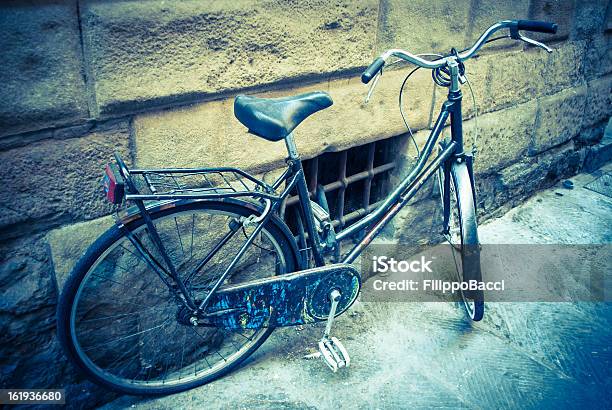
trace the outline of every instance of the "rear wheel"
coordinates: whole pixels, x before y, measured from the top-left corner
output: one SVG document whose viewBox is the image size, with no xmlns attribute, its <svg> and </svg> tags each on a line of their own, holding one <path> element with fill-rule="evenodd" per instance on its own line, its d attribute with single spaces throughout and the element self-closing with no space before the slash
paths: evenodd
<svg viewBox="0 0 612 410">
<path fill-rule="evenodd" d="M 214 327 L 193 326 L 189 321 L 189 313 L 175 293 L 170 290 L 145 260 L 122 230 L 114 226 L 96 241 L 76 265 L 63 290 L 58 307 L 58 335 L 70 359 L 93 380 L 115 390 L 130 394 L 168 394 L 192 388 L 217 378 L 234 369 L 260 346 L 272 332 L 272 328 L 232 331 Z M 185 281 L 191 273 L 196 272 L 186 286 L 197 300 L 201 300 L 255 227 L 234 229 L 234 234 L 200 270 L 196 268 L 214 246 L 237 225 L 231 222 L 254 213 L 250 207 L 230 203 L 196 202 L 152 213 L 153 222 L 180 277 Z M 275 218 L 269 221 L 226 280 L 224 284 L 235 284 L 259 278 L 287 273 L 296 269 L 296 255 L 281 222 Z M 150 239 L 146 226 L 140 218 L 129 224 L 128 228 L 157 262 L 163 260 Z"/>
<path fill-rule="evenodd" d="M 444 235 L 451 248 L 458 279 L 463 282 L 473 281 L 482 282 L 480 259 L 480 246 L 478 238 L 476 212 L 473 191 L 468 169 L 466 164 L 453 162 L 445 172 L 444 165 L 439 169 L 438 176 L 440 195 L 442 202 L 442 209 L 444 209 L 444 193 L 447 192 L 449 203 L 449 219 L 443 228 Z M 484 297 L 482 289 L 472 291 L 461 291 L 462 300 L 469 317 L 475 321 L 481 320 L 484 313 Z"/>
</svg>

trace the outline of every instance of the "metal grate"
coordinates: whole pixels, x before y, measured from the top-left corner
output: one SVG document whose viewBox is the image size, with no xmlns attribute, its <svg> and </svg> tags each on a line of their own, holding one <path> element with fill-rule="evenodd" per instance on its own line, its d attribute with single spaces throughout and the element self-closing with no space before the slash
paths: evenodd
<svg viewBox="0 0 612 410">
<path fill-rule="evenodd" d="M 303 162 L 310 197 L 314 199 L 317 185 L 322 185 L 324 189 L 330 210 L 330 215 L 337 232 L 348 225 L 353 221 L 365 215 L 374 209 L 381 203 L 388 191 L 391 171 L 395 168 L 399 152 L 400 136 L 370 143 L 339 152 L 327 153 Z M 297 196 L 291 196 L 286 203 L 288 215 L 293 215 L 298 201 Z M 288 224 L 293 225 L 290 219 Z"/>
</svg>

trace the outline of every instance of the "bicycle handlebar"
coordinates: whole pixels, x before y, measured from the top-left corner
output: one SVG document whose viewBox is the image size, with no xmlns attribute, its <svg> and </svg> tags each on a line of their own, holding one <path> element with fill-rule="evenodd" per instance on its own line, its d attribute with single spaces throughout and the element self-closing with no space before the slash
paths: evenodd
<svg viewBox="0 0 612 410">
<path fill-rule="evenodd" d="M 518 30 L 523 30 L 543 33 L 554 34 L 557 32 L 558 26 L 556 23 L 550 23 L 542 21 L 524 20 L 518 20 L 517 23 Z"/>
<path fill-rule="evenodd" d="M 366 84 L 380 71 L 385 63 L 384 59 L 381 57 L 377 57 L 363 73 L 361 77 L 363 83 Z"/>
<path fill-rule="evenodd" d="M 494 24 L 487 29 L 474 44 L 471 48 L 465 50 L 457 55 L 458 61 L 463 61 L 472 57 L 486 42 L 492 34 L 502 29 L 510 28 L 512 38 L 526 40 L 518 34 L 518 30 L 523 30 L 554 34 L 557 30 L 557 24 L 540 21 L 522 20 L 505 20 Z M 394 56 L 423 68 L 434 69 L 441 67 L 447 64 L 447 57 L 441 58 L 433 61 L 422 58 L 407 51 L 399 49 L 392 49 L 385 52 L 371 63 L 363 73 L 361 77 L 362 83 L 367 84 L 382 69 L 386 61 L 389 57 Z M 530 39 L 531 44 L 542 45 Z"/>
</svg>

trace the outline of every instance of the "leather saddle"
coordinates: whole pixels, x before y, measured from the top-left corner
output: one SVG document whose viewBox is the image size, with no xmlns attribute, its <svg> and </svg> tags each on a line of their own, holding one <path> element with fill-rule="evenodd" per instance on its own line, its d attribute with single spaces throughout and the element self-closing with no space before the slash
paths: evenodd
<svg viewBox="0 0 612 410">
<path fill-rule="evenodd" d="M 270 141 L 279 141 L 286 137 L 304 120 L 309 116 L 334 104 L 331 98 L 326 92 L 310 92 L 289 97 L 275 98 L 261 98 L 239 94 L 234 100 L 234 113 L 237 119 L 248 128 L 249 132 Z"/>
</svg>

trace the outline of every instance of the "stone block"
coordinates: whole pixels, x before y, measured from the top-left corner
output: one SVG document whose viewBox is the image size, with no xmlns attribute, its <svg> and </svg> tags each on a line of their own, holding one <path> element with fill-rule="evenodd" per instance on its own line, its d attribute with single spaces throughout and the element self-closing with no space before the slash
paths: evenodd
<svg viewBox="0 0 612 410">
<path fill-rule="evenodd" d="M 477 132 L 477 155 L 475 161 L 475 171 L 484 174 L 499 170 L 517 161 L 526 154 L 531 142 L 536 116 L 536 101 L 530 102 L 500 111 L 486 114 L 479 116 L 477 120 L 472 120 L 464 122 L 464 143 L 467 151 L 472 150 L 475 132 Z"/>
<path fill-rule="evenodd" d="M 0 343 L 0 384 L 4 387 L 27 387 L 14 383 L 22 379 L 20 375 L 33 353 L 44 351 L 52 338 L 52 332 L 55 325 L 55 310 L 57 298 L 57 292 L 45 241 L 37 234 L 31 237 L 8 241 L 3 241 L 0 245 L 0 331 L 2 335 L 2 343 Z M 45 380 L 45 375 L 33 373 L 29 375 L 33 382 Z M 40 383 L 38 388 L 53 387 Z M 55 373 L 46 371 L 38 373 Z"/>
<path fill-rule="evenodd" d="M 45 243 L 35 236 L 30 238 L 8 241 L 4 241 L 0 247 L 0 312 L 16 315 L 22 315 L 55 304 L 56 291 Z"/>
<path fill-rule="evenodd" d="M 475 94 L 479 112 L 485 113 L 528 101 L 535 98 L 544 80 L 544 70 L 547 63 L 547 57 L 545 52 L 538 50 L 531 50 L 527 52 L 521 50 L 484 56 L 472 61 L 468 61 L 466 70 Z M 464 86 L 464 107 L 470 111 L 471 104 L 471 96 L 468 92 L 468 88 Z"/>
<path fill-rule="evenodd" d="M 608 5 L 608 0 L 584 0 L 576 2 L 576 8 L 573 21 L 573 27 L 572 36 L 577 39 L 589 39 L 604 32 L 606 24 L 606 16 Z"/>
<path fill-rule="evenodd" d="M 114 224 L 114 220 L 112 216 L 109 216 L 93 220 L 66 226 L 51 231 L 45 236 L 49 245 L 58 288 L 61 292 L 70 273 L 80 258 L 86 251 L 89 246 L 101 235 Z"/>
<path fill-rule="evenodd" d="M 608 76 L 593 80 L 588 83 L 587 94 L 587 99 L 585 109 L 584 119 L 582 125 L 585 128 L 607 121 L 612 113 L 612 76 L 608 74 Z"/>
<path fill-rule="evenodd" d="M 233 117 L 233 99 L 225 99 L 177 109 L 144 114 L 135 117 L 134 125 L 136 164 L 140 167 L 178 167 L 201 166 L 242 166 L 250 169 L 265 164 L 280 166 L 286 148 L 283 143 L 273 143 L 246 133 L 246 129 Z"/>
<path fill-rule="evenodd" d="M 574 140 L 579 146 L 586 146 L 598 144 L 602 139 L 604 137 L 605 123 L 601 122 L 594 126 L 583 128 L 580 133 Z"/>
<path fill-rule="evenodd" d="M 0 384 L 7 387 L 18 386 L 23 389 L 57 388 L 59 384 L 64 388 L 66 380 L 62 378 L 68 366 L 63 351 L 57 342 L 47 342 L 41 345 L 34 345 L 27 342 L 31 338 L 32 328 L 37 326 L 36 321 L 22 322 L 15 320 L 15 325 L 21 325 L 24 332 L 16 338 L 16 344 L 7 344 L 4 353 L 2 365 L 2 372 L 0 372 Z M 52 310 L 48 318 L 44 318 L 46 323 L 54 319 Z M 51 336 L 52 331 L 47 328 L 47 336 Z"/>
<path fill-rule="evenodd" d="M 0 182 L 4 188 L 0 196 L 0 237 L 13 237 L 47 229 L 63 224 L 85 219 L 90 219 L 109 213 L 111 208 L 109 203 L 105 200 L 101 184 L 105 164 L 113 160 L 113 152 L 117 152 L 129 161 L 129 137 L 126 123 L 121 123 L 114 129 L 101 132 L 94 132 L 84 137 L 61 140 L 49 139 L 27 146 L 0 152 Z"/>
<path fill-rule="evenodd" d="M 0 383 L 4 386 L 18 386 L 22 388 L 56 388 L 60 386 L 65 389 L 66 407 L 72 409 L 93 407 L 97 408 L 117 398 L 118 394 L 93 383 L 84 378 L 83 374 L 67 361 L 65 354 L 57 339 L 53 339 L 40 346 L 20 345 L 25 349 L 10 352 L 5 363 L 3 363 L 3 371 L 0 375 Z M 27 338 L 28 333 L 22 335 Z"/>
<path fill-rule="evenodd" d="M 486 175 L 480 174 L 476 175 L 475 182 L 477 205 L 477 212 L 480 220 L 494 217 L 498 211 L 501 205 L 502 205 L 498 199 L 499 193 L 503 188 L 499 181 L 499 175 L 495 173 Z"/>
<path fill-rule="evenodd" d="M 553 94 L 563 89 L 580 85 L 584 83 L 584 77 L 585 55 L 584 51 L 588 44 L 583 41 L 569 41 L 560 44 L 558 47 L 554 47 L 553 52 L 548 55 L 548 61 L 543 72 L 543 82 L 540 82 L 539 94 Z M 532 52 L 540 52 L 544 55 L 548 54 L 541 49 L 537 49 Z"/>
<path fill-rule="evenodd" d="M 607 75 L 612 73 L 612 36 L 608 35 L 604 36 L 598 36 L 588 43 L 585 52 L 584 62 L 585 66 L 585 77 L 589 80 L 599 76 Z"/>
<path fill-rule="evenodd" d="M 247 87 L 363 67 L 370 62 L 375 41 L 378 5 L 376 1 L 343 0 L 332 3 L 316 0 L 300 2 L 238 1 L 214 1 L 151 2 L 131 1 L 115 2 L 88 0 L 81 7 L 85 48 L 96 85 L 96 98 L 101 115 L 137 110 L 157 105 L 175 104 Z"/>
<path fill-rule="evenodd" d="M 88 110 L 81 64 L 82 56 L 75 2 L 53 1 L 40 1 L 27 2 L 9 1 L 0 4 L 0 30 L 3 34 L 0 38 L 0 48 L 2 52 L 2 63 L 0 68 L 0 137 L 78 121 L 88 117 Z"/>
<path fill-rule="evenodd" d="M 380 5 L 380 22 L 377 49 L 379 53 L 391 48 L 402 48 L 414 53 L 448 53 L 453 46 L 460 50 L 466 45 L 466 33 L 468 26 L 470 7 L 470 1 L 464 0 L 459 1 L 445 0 L 436 1 L 418 0 L 407 2 L 400 0 L 381 0 Z"/>
<path fill-rule="evenodd" d="M 529 18 L 530 19 L 550 22 L 558 24 L 558 30 L 555 35 L 540 33 L 531 33 L 527 35 L 530 37 L 542 41 L 547 41 L 564 39 L 568 37 L 572 30 L 572 21 L 574 14 L 576 0 L 531 0 Z"/>
<path fill-rule="evenodd" d="M 544 151 L 554 146 L 559 145 L 578 135 L 582 127 L 582 120 L 585 114 L 585 106 L 587 99 L 587 90 L 586 86 L 574 88 L 568 89 L 550 96 L 539 99 L 538 118 L 534 136 L 534 141 L 530 151 L 531 155 Z"/>
<path fill-rule="evenodd" d="M 229 98 L 178 109 L 137 115 L 134 121 L 136 157 L 137 165 L 143 167 L 178 166 L 213 166 L 217 165 L 238 166 L 258 173 L 282 166 L 286 153 L 284 142 L 271 142 L 247 133 L 245 128 L 233 115 L 233 98 Z M 406 74 L 406 70 L 391 70 L 384 73 L 369 103 L 364 103 L 368 88 L 356 77 L 263 93 L 264 97 L 276 97 L 317 90 L 327 91 L 335 101 L 333 106 L 315 114 L 299 125 L 295 132 L 298 149 L 304 160 L 328 151 L 335 151 L 404 133 L 406 128 L 401 118 L 397 104 L 399 89 Z M 406 86 L 405 109 L 410 126 L 416 130 L 428 126 L 433 86 L 428 72 L 421 70 L 414 75 Z"/>
<path fill-rule="evenodd" d="M 513 0 L 500 2 L 493 0 L 478 0 L 472 3 L 470 24 L 465 46 L 469 46 L 491 25 L 501 20 L 528 19 L 529 13 L 529 0 Z M 499 41 L 486 46 L 484 50 L 494 48 L 509 47 L 517 44 L 513 41 Z"/>
</svg>

